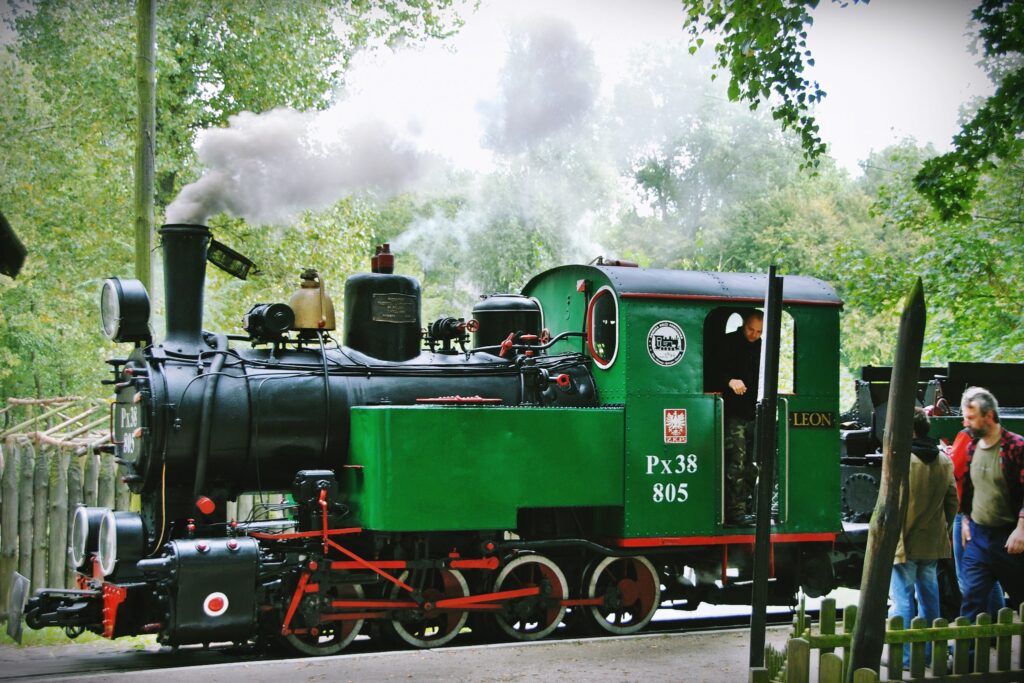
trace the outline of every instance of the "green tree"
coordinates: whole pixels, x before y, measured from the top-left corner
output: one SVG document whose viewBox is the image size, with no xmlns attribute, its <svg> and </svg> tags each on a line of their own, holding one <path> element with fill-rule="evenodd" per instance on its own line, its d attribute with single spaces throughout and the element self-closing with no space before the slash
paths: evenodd
<svg viewBox="0 0 1024 683">
<path fill-rule="evenodd" d="M 99 392 L 101 358 L 110 354 L 99 333 L 95 299 L 103 277 L 132 272 L 131 208 L 134 119 L 134 8 L 111 0 L 81 2 L 42 0 L 16 18 L 14 41 L 0 49 L 0 70 L 6 90 L 0 102 L 0 134 L 5 152 L 0 161 L 0 204 L 30 252 L 18 281 L 0 281 L 0 395 Z M 261 111 L 275 107 L 322 108 L 330 105 L 353 53 L 371 45 L 432 39 L 446 35 L 459 24 L 450 1 L 400 0 L 378 3 L 331 0 L 296 3 L 277 0 L 240 4 L 214 0 L 188 0 L 158 5 L 157 178 L 157 214 L 181 186 L 197 177 L 192 145 L 196 131 L 225 124 L 228 117 L 244 110 Z M 279 241 L 260 239 L 236 222 L 220 218 L 212 226 L 225 241 L 256 252 L 269 276 L 315 264 L 308 250 L 299 249 L 286 267 L 273 245 L 319 244 L 326 269 L 342 271 L 350 261 L 345 254 L 361 252 L 373 221 L 366 210 L 348 202 L 317 216 L 304 216 L 297 228 Z M 234 294 L 247 294 L 254 285 L 229 283 L 218 275 L 211 276 L 211 320 L 238 320 L 247 303 Z"/>
<path fill-rule="evenodd" d="M 941 212 L 914 190 L 920 169 L 934 159 L 933 152 L 906 147 L 886 151 L 884 158 L 875 158 L 874 164 L 892 169 L 888 182 L 879 185 L 875 210 L 887 230 L 917 245 L 905 262 L 903 271 L 921 274 L 928 294 L 929 324 L 925 340 L 925 359 L 980 360 L 1017 362 L 1024 354 L 1024 341 L 1012 333 L 1024 313 L 1024 265 L 1014 256 L 1024 251 L 1024 201 L 1019 190 L 1024 184 L 1024 161 L 1019 153 L 979 177 L 972 213 L 953 221 L 944 221 Z M 877 283 L 880 291 L 891 284 Z M 908 280 L 899 283 L 905 292 Z M 864 292 L 866 298 L 874 298 L 871 292 Z"/>
<path fill-rule="evenodd" d="M 743 110 L 729 103 L 720 84 L 709 82 L 709 64 L 696 64 L 684 51 L 651 51 L 637 57 L 635 65 L 636 78 L 616 92 L 610 137 L 630 140 L 629 149 L 619 161 L 621 172 L 631 180 L 639 199 L 621 212 L 619 225 L 610 232 L 609 241 L 619 255 L 658 267 L 729 269 L 713 246 L 729 226 L 724 222 L 732 207 L 753 196 L 786 186 L 798 177 L 799 147 L 760 113 Z"/>
<path fill-rule="evenodd" d="M 815 64 L 806 44 L 807 28 L 812 22 L 811 12 L 819 0 L 771 0 L 767 2 L 747 3 L 724 0 L 684 0 L 687 13 L 686 27 L 692 38 L 691 50 L 696 52 L 706 34 L 717 34 L 722 39 L 714 45 L 718 68 L 729 71 L 729 99 L 744 100 L 754 109 L 762 102 L 769 102 L 773 117 L 785 128 L 797 131 L 807 163 L 815 165 L 826 153 L 813 116 L 813 106 L 825 96 L 819 84 L 804 78 L 804 67 Z M 914 180 L 915 187 L 926 196 L 944 220 L 965 215 L 969 210 L 983 173 L 995 167 L 997 161 L 1011 161 L 1020 152 L 1017 142 L 1024 128 L 1024 62 L 1019 58 L 1024 48 L 1024 4 L 1011 0 L 981 0 L 971 14 L 978 28 L 982 47 L 999 87 L 964 123 L 959 134 L 954 137 L 954 151 L 932 158 L 920 168 Z"/>
</svg>

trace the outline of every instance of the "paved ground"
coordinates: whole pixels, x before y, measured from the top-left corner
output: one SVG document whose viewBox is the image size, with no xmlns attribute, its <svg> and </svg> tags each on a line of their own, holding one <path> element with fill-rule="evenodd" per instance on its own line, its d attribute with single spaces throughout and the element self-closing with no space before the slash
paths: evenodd
<svg viewBox="0 0 1024 683">
<path fill-rule="evenodd" d="M 0 648 L 0 680 L 77 680 L 90 682 L 145 683 L 192 680 L 208 683 L 253 683 L 289 681 L 451 681 L 488 683 L 530 681 L 586 682 L 679 681 L 698 683 L 736 683 L 748 680 L 749 639 L 747 630 L 664 635 L 658 634 L 629 637 L 449 648 L 428 651 L 352 654 L 324 658 L 231 662 L 229 656 L 206 653 L 208 661 L 225 662 L 169 669 L 167 658 L 190 658 L 192 654 L 184 650 L 176 654 L 165 651 L 143 651 L 124 654 L 137 666 L 139 658 L 148 659 L 160 669 L 111 673 L 61 674 L 61 662 L 67 662 L 69 648 Z M 111 644 L 89 650 L 90 645 L 75 649 L 75 658 L 102 660 L 112 656 Z M 770 627 L 767 641 L 780 648 L 791 631 L 788 627 Z"/>
</svg>

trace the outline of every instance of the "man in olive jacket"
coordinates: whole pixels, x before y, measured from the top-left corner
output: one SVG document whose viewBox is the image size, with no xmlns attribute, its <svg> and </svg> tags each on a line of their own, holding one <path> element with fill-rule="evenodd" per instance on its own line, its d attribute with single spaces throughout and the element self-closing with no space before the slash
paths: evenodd
<svg viewBox="0 0 1024 683">
<path fill-rule="evenodd" d="M 939 615 L 940 608 L 937 575 L 938 560 L 951 557 L 950 526 L 959 506 L 951 459 L 939 452 L 936 440 L 927 437 L 930 425 L 926 413 L 920 408 L 916 408 L 909 476 L 909 502 L 902 533 L 896 550 L 889 594 L 894 604 L 889 616 L 901 616 L 907 629 L 915 615 L 923 616 L 930 626 Z M 904 648 L 904 665 L 909 664 L 909 648 Z M 915 609 L 915 588 L 918 608 Z M 931 653 L 927 651 L 926 658 L 930 659 Z"/>
</svg>

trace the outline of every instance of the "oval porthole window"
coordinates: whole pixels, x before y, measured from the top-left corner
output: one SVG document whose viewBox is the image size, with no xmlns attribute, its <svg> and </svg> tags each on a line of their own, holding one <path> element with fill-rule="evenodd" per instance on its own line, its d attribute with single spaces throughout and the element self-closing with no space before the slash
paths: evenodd
<svg viewBox="0 0 1024 683">
<path fill-rule="evenodd" d="M 605 285 L 595 293 L 588 306 L 587 316 L 588 346 L 590 353 L 598 367 L 605 369 L 609 368 L 614 362 L 617 353 L 618 339 L 618 310 L 617 299 L 612 289 Z"/>
</svg>

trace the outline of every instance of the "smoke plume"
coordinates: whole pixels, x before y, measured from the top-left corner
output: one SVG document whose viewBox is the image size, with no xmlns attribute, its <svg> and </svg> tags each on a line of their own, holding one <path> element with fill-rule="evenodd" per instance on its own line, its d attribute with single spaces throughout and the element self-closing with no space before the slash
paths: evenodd
<svg viewBox="0 0 1024 683">
<path fill-rule="evenodd" d="M 260 114 L 245 112 L 230 118 L 228 128 L 206 130 L 197 142 L 197 157 L 207 170 L 200 180 L 184 188 L 167 210 L 167 221 L 171 223 L 204 223 L 207 218 L 223 211 L 257 224 L 286 222 L 300 210 L 323 208 L 354 192 L 370 189 L 389 195 L 408 188 L 430 166 L 430 157 L 416 146 L 415 141 L 403 137 L 384 123 L 368 119 L 350 120 L 329 133 L 323 130 L 324 114 L 277 109 Z"/>
</svg>

